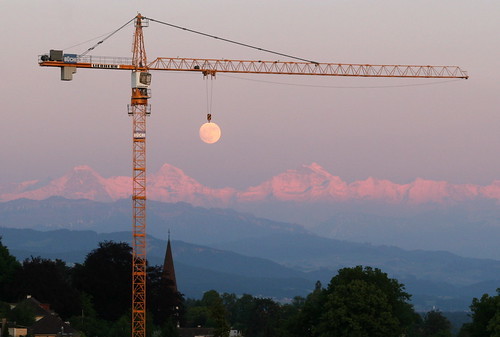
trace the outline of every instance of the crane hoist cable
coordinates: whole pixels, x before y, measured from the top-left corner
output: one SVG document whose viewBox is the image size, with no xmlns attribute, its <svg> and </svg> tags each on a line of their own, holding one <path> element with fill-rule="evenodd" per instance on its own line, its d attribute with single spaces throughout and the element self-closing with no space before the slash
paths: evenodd
<svg viewBox="0 0 500 337">
<path fill-rule="evenodd" d="M 206 86 L 206 92 L 207 108 L 206 106 L 207 112 L 207 121 L 211 123 L 212 113 L 213 91 L 213 84 L 214 76 L 205 76 Z"/>
</svg>

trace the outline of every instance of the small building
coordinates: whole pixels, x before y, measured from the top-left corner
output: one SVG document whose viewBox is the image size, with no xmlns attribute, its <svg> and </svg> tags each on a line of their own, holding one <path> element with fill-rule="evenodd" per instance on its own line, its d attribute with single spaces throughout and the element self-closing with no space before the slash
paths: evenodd
<svg viewBox="0 0 500 337">
<path fill-rule="evenodd" d="M 19 325 L 12 323 L 8 323 L 7 325 L 9 336 L 14 337 L 24 337 L 28 335 L 28 328 L 24 326 Z"/>
<path fill-rule="evenodd" d="M 9 335 L 13 337 L 22 337 L 26 336 L 37 337 L 80 337 L 81 334 L 67 323 L 62 320 L 55 312 L 50 309 L 50 305 L 40 302 L 30 295 L 29 294 L 26 298 L 19 302 L 11 305 L 11 309 L 21 305 L 28 307 L 33 311 L 35 317 L 35 322 L 29 327 L 18 326 L 13 323 L 7 323 L 9 331 Z"/>
</svg>

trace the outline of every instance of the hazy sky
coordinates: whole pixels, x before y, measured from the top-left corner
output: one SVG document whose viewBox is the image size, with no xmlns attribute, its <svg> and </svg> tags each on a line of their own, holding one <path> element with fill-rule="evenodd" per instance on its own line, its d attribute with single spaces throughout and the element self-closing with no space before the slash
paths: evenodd
<svg viewBox="0 0 500 337">
<path fill-rule="evenodd" d="M 470 80 L 329 78 L 256 75 L 219 75 L 213 82 L 212 120 L 220 125 L 223 138 L 215 145 L 200 142 L 198 131 L 207 114 L 206 82 L 200 74 L 153 72 L 152 115 L 148 120 L 148 172 L 157 171 L 163 163 L 173 164 L 202 183 L 212 187 L 231 186 L 241 188 L 256 184 L 284 170 L 315 162 L 347 181 L 377 177 L 405 184 L 418 177 L 460 183 L 487 184 L 500 177 L 500 1 L 428 0 L 355 1 L 282 0 L 250 1 L 221 0 L 211 1 L 94 1 L 47 0 L 41 1 L 2 1 L 0 28 L 2 81 L 0 95 L 2 102 L 0 183 L 59 177 L 78 164 L 90 165 L 105 177 L 131 174 L 131 120 L 126 113 L 130 97 L 130 74 L 124 71 L 78 69 L 72 82 L 59 81 L 59 69 L 38 67 L 37 56 L 54 48 L 80 54 L 98 40 L 79 44 L 115 30 L 139 12 L 146 16 L 234 40 L 322 62 L 394 64 L 458 65 L 469 72 Z M 148 58 L 174 57 L 287 60 L 281 57 L 227 44 L 152 23 L 144 31 Z M 131 56 L 133 27 L 129 26 L 90 53 L 101 56 Z"/>
</svg>

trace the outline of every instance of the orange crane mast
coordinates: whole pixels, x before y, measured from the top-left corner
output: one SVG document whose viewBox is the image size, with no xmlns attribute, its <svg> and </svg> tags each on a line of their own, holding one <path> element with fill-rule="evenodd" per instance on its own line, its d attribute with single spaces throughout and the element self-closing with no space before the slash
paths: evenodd
<svg viewBox="0 0 500 337">
<path fill-rule="evenodd" d="M 351 64 L 307 62 L 282 62 L 278 61 L 176 58 L 159 57 L 148 64 L 146 54 L 142 27 L 147 27 L 149 20 L 140 14 L 134 18 L 135 26 L 133 53 L 132 58 L 122 57 L 101 57 L 88 55 L 66 54 L 60 50 L 51 50 L 49 54 L 39 56 L 39 65 L 46 67 L 61 67 L 61 80 L 70 81 L 77 68 L 116 70 L 131 70 L 131 103 L 128 107 L 128 114 L 132 116 L 133 148 L 132 200 L 133 215 L 132 226 L 133 233 L 132 282 L 132 337 L 146 337 L 146 117 L 150 115 L 151 111 L 148 101 L 150 97 L 151 70 L 200 72 L 205 76 L 215 76 L 216 72 L 225 73 L 273 74 L 328 76 L 374 77 L 419 78 L 445 78 L 468 79 L 467 72 L 456 66 Z"/>
<path fill-rule="evenodd" d="M 146 168 L 146 118 L 150 113 L 150 106 L 148 102 L 150 95 L 149 86 L 151 82 L 151 77 L 150 73 L 143 71 L 147 61 L 142 28 L 147 25 L 147 21 L 143 21 L 140 14 L 136 17 L 135 28 L 132 64 L 134 68 L 131 79 L 132 95 L 128 113 L 133 117 L 133 170 L 132 174 L 133 186 L 132 196 L 133 210 L 133 225 L 132 288 L 132 337 L 146 337 L 146 269 L 147 265 L 146 252 Z"/>
</svg>

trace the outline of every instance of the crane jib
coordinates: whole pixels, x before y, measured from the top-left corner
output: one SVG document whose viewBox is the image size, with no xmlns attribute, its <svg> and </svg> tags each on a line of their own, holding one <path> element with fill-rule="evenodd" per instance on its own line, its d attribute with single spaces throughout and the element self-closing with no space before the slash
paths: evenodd
<svg viewBox="0 0 500 337">
<path fill-rule="evenodd" d="M 52 50 L 47 54 L 39 56 L 39 62 L 41 66 L 105 69 L 136 70 L 147 71 L 152 70 L 175 71 L 196 71 L 204 74 L 229 73 L 272 74 L 320 76 L 335 76 L 413 78 L 453 78 L 468 79 L 468 73 L 457 66 L 406 65 L 347 64 L 339 63 L 296 62 L 282 61 L 243 60 L 217 59 L 177 58 L 159 57 L 148 63 L 144 60 L 140 63 L 134 62 L 134 58 L 124 57 L 115 57 L 69 54 L 59 50 Z"/>
<path fill-rule="evenodd" d="M 124 63 L 113 63 L 104 58 L 93 57 L 92 60 L 98 60 L 104 62 L 70 62 L 46 60 L 41 57 L 39 61 L 39 66 L 54 67 L 68 67 L 118 70 L 140 70 L 149 71 L 153 70 L 172 71 L 192 71 L 204 73 L 232 73 L 265 74 L 299 75 L 316 76 L 343 76 L 366 77 L 417 78 L 451 78 L 468 79 L 468 73 L 457 66 L 428 66 L 406 65 L 377 65 L 355 64 L 323 63 L 314 64 L 310 63 L 292 62 L 228 60 L 161 58 L 155 60 L 144 67 L 137 67 L 130 64 L 128 59 L 119 59 Z"/>
</svg>

